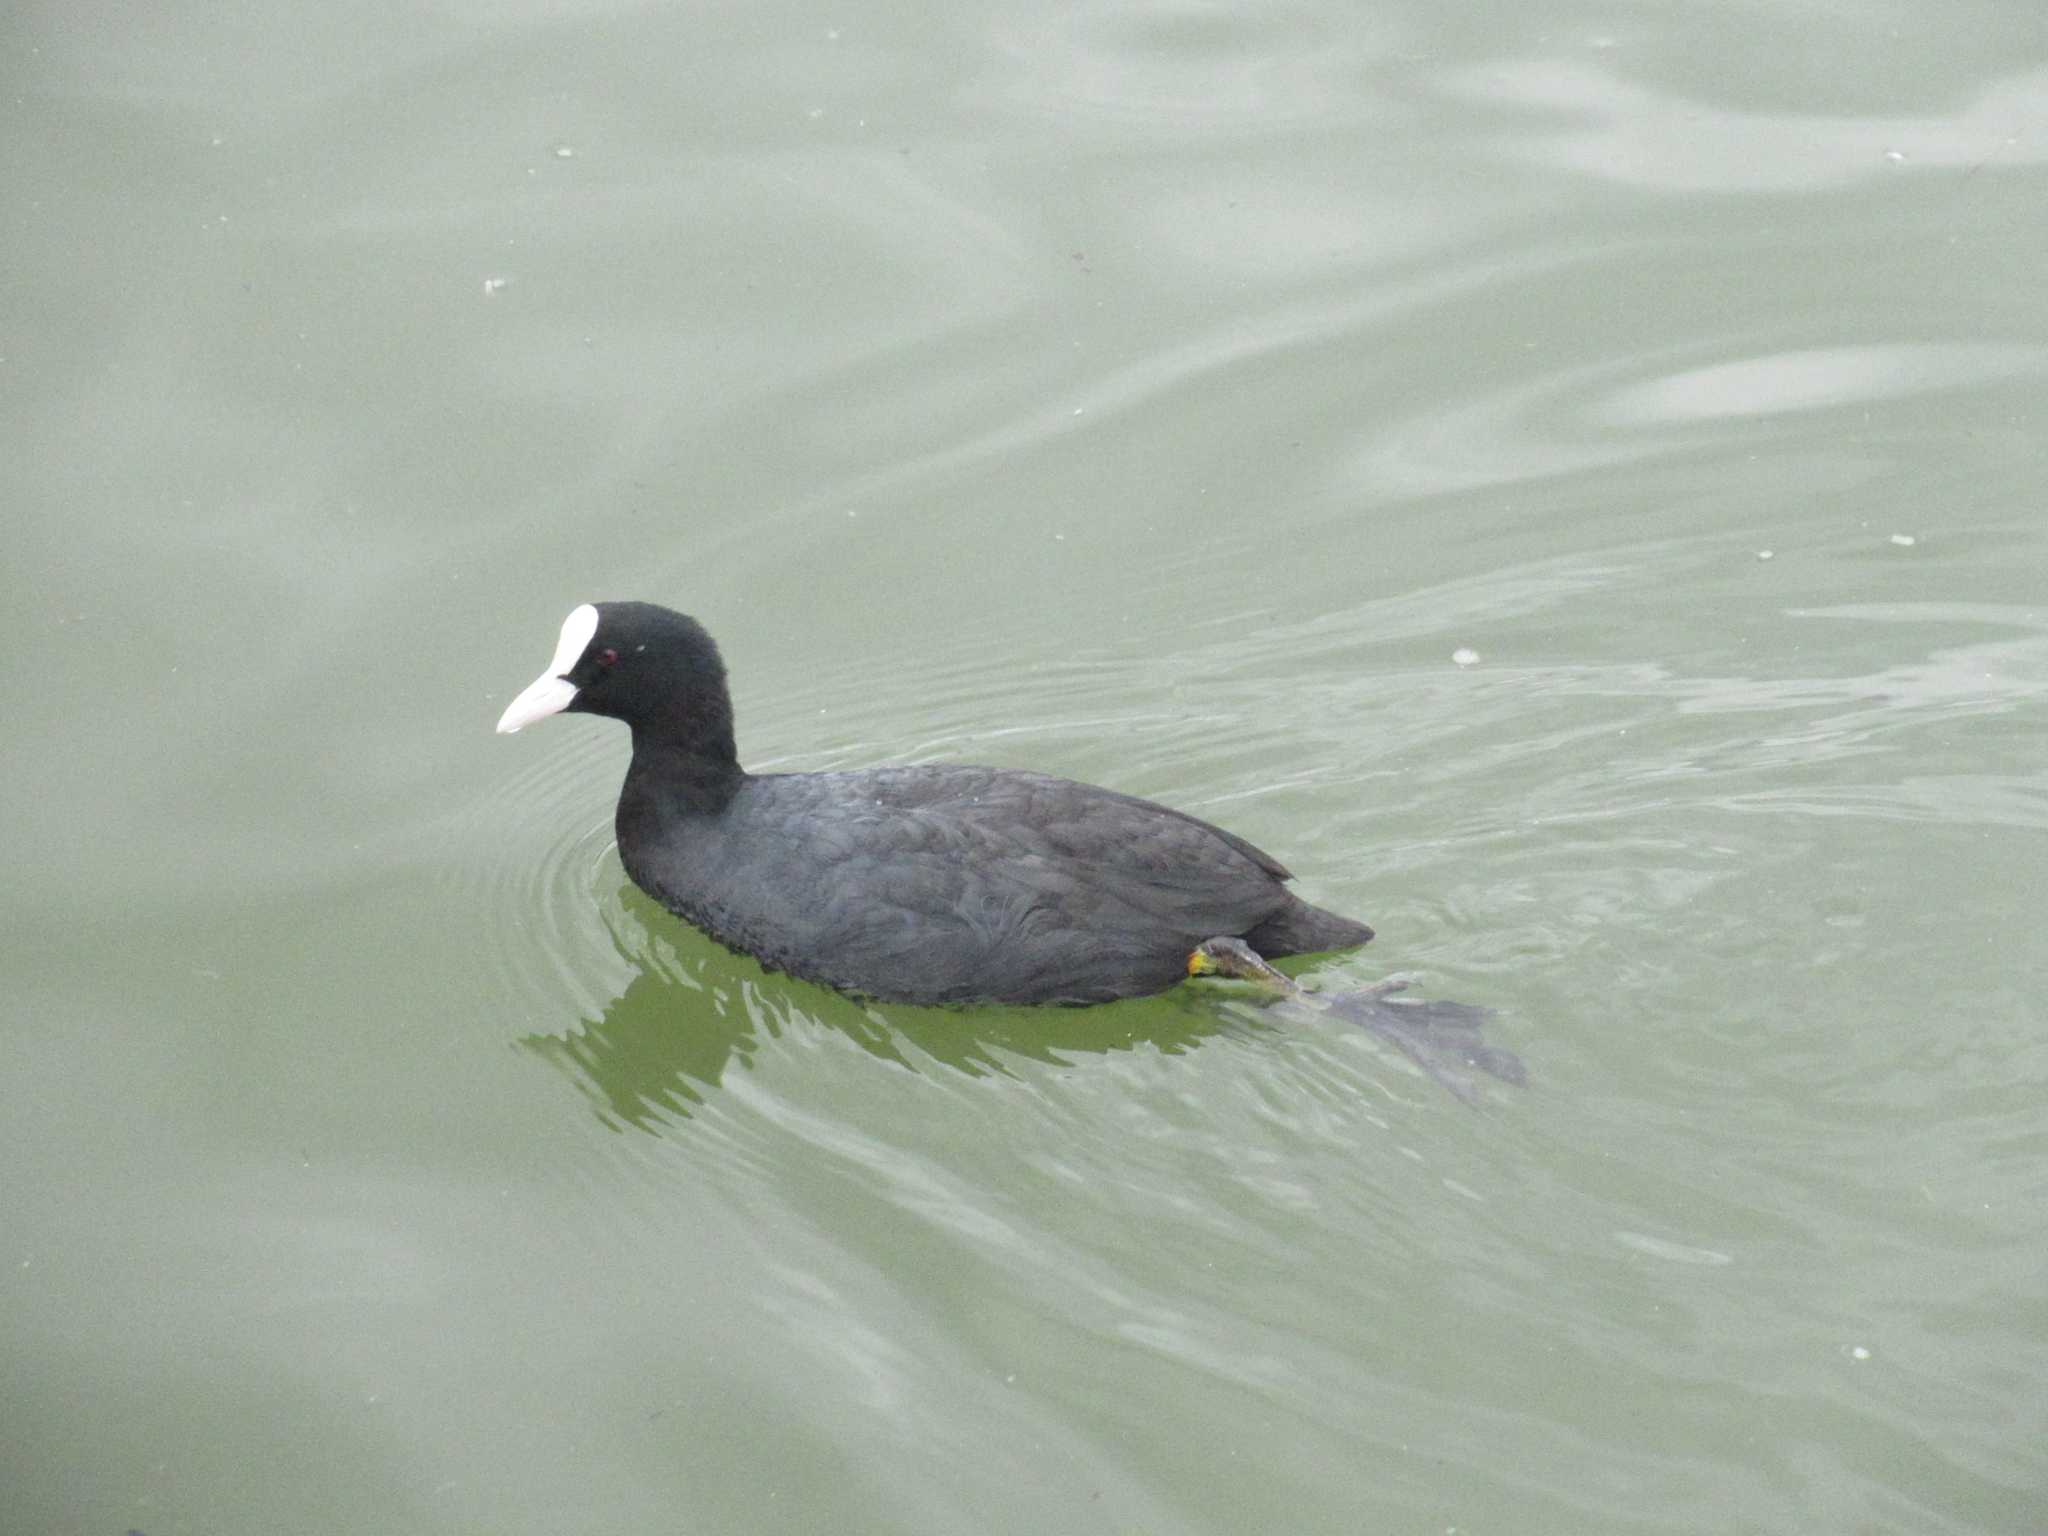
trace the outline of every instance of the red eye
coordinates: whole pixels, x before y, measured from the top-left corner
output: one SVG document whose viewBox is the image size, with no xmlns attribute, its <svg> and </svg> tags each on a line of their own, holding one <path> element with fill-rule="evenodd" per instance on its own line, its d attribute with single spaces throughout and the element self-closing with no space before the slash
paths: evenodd
<svg viewBox="0 0 2048 1536">
<path fill-rule="evenodd" d="M 619 658 L 618 653 L 615 649 L 608 647 L 598 652 L 594 659 L 599 666 L 608 668 L 616 664 Z"/>
</svg>

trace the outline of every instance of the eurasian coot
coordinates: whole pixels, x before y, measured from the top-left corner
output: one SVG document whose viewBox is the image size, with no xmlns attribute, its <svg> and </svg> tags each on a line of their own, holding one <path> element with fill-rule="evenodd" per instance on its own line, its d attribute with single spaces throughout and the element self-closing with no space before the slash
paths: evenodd
<svg viewBox="0 0 2048 1536">
<path fill-rule="evenodd" d="M 1115 791 L 1031 772 L 953 764 L 817 773 L 749 775 L 738 762 L 725 669 L 713 640 L 696 620 L 651 603 L 579 605 L 564 622 L 553 662 L 505 711 L 496 728 L 507 734 L 557 711 L 600 713 L 627 723 L 633 750 L 616 811 L 617 846 L 629 877 L 683 919 L 770 968 L 876 1000 L 912 1003 L 1089 1003 L 1160 991 L 1188 975 L 1191 950 L 1207 939 L 1233 937 L 1270 956 L 1353 948 L 1373 937 L 1369 926 L 1305 904 L 1284 886 L 1291 874 L 1276 860 L 1238 837 L 1178 811 Z"/>
</svg>

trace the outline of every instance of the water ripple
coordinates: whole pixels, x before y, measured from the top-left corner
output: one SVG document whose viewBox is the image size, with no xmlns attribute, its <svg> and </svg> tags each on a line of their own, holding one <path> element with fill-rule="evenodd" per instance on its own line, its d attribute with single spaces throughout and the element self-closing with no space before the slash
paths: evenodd
<svg viewBox="0 0 2048 1536">
<path fill-rule="evenodd" d="M 2016 73 L 1987 86 L 1975 101 L 1953 114 L 1919 116 L 1746 113 L 1634 83 L 1583 59 L 1543 59 L 1498 63 L 1452 72 L 1445 89 L 1490 109 L 1524 108 L 1579 120 L 1580 125 L 1543 134 L 1523 125 L 1499 143 L 1498 153 L 1656 192 L 1809 192 L 1918 168 L 2006 169 L 2037 165 L 2048 156 L 2048 142 L 2018 132 L 2048 114 L 2048 70 Z"/>
<path fill-rule="evenodd" d="M 628 972 L 604 924 L 606 909 L 615 905 L 623 875 L 612 850 L 611 795 L 593 791 L 593 783 L 607 783 L 606 745 L 594 735 L 562 732 L 520 738 L 526 760 L 464 807 L 452 829 L 467 857 L 450 873 L 461 909 L 476 912 L 489 946 L 478 957 L 490 993 L 513 1017 L 538 1022 L 570 1015 L 594 1016 L 617 994 Z"/>
<path fill-rule="evenodd" d="M 1060 7 L 1013 12 L 994 29 L 992 40 L 1007 66 L 976 86 L 975 99 L 995 101 L 1011 114 L 1068 125 L 1079 119 L 1165 138 L 1178 145 L 1213 135 L 1276 135 L 1313 122 L 1319 131 L 1388 111 L 1358 87 L 1358 72 L 1388 51 L 1390 31 L 1353 23 L 1340 28 L 1308 7 L 1277 7 L 1255 13 L 1192 5 L 1134 6 L 1122 0 L 1088 0 Z"/>
</svg>

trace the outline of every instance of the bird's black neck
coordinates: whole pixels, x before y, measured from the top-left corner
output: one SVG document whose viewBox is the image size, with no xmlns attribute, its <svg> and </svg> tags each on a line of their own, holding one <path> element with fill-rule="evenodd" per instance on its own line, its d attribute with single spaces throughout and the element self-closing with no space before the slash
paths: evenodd
<svg viewBox="0 0 2048 1536">
<path fill-rule="evenodd" d="M 633 752 L 622 795 L 622 806 L 627 799 L 648 802 L 648 808 L 668 813 L 715 815 L 724 810 L 747 777 L 738 761 L 729 734 L 709 742 L 700 738 L 685 741 L 637 728 L 633 731 Z"/>
</svg>

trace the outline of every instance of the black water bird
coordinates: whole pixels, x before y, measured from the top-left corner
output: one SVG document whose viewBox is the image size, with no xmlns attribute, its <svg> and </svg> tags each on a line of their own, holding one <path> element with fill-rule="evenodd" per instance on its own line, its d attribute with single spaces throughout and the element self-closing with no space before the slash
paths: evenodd
<svg viewBox="0 0 2048 1536">
<path fill-rule="evenodd" d="M 964 765 L 926 765 L 815 773 L 748 774 L 738 762 L 726 672 L 714 641 L 696 620 L 651 603 L 615 602 L 580 606 L 567 617 L 550 667 L 507 707 L 496 728 L 508 734 L 558 711 L 598 713 L 627 723 L 633 750 L 615 814 L 620 859 L 636 884 L 689 923 L 773 969 L 874 1000 L 917 1004 L 1092 1003 L 1161 991 L 1185 978 L 1196 946 L 1229 937 L 1268 957 L 1355 948 L 1373 937 L 1370 926 L 1305 903 L 1286 887 L 1291 872 L 1251 843 L 1189 815 L 1116 791 L 1031 772 Z"/>
</svg>

